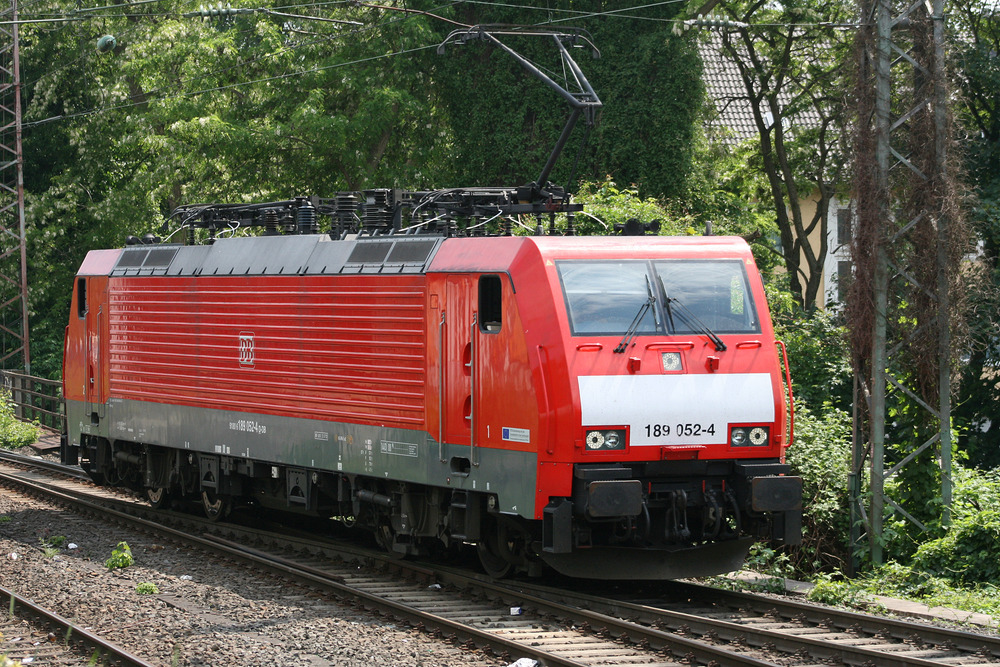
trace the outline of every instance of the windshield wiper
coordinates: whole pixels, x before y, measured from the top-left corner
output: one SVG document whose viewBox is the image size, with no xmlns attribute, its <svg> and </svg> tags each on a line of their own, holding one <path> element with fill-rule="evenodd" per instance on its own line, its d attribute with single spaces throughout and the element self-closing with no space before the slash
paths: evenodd
<svg viewBox="0 0 1000 667">
<path fill-rule="evenodd" d="M 642 320 L 650 309 L 653 309 L 654 315 L 654 322 L 658 327 L 658 322 L 656 322 L 656 312 L 654 307 L 656 300 L 647 275 L 646 277 L 646 283 L 648 298 L 641 305 L 636 315 L 619 343 L 613 350 L 614 353 L 623 353 L 629 347 L 636 335 L 639 326 Z"/>
<path fill-rule="evenodd" d="M 705 324 L 682 302 L 676 298 L 668 295 L 664 284 L 661 277 L 657 276 L 661 288 L 663 292 L 665 307 L 670 324 L 670 331 L 673 332 L 673 317 L 671 304 L 678 306 L 678 317 L 690 328 L 707 336 L 714 345 L 716 351 L 725 351 L 727 347 L 720 337 L 716 334 Z"/>
</svg>

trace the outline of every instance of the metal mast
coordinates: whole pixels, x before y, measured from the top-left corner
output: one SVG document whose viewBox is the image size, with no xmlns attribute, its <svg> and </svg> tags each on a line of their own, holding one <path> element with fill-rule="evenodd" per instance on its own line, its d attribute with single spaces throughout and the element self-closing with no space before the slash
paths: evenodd
<svg viewBox="0 0 1000 667">
<path fill-rule="evenodd" d="M 0 13 L 0 336 L 2 343 L 0 350 L 0 368 L 21 370 L 30 375 L 26 239 L 21 125 L 22 115 L 20 93 L 18 18 L 17 0 L 11 0 L 10 10 Z"/>
<path fill-rule="evenodd" d="M 859 329 L 853 340 L 857 391 L 851 480 L 851 541 L 855 554 L 866 542 L 875 566 L 884 561 L 883 519 L 887 509 L 900 514 L 922 531 L 926 525 L 886 494 L 886 482 L 909 467 L 925 452 L 937 453 L 941 479 L 942 523 L 949 523 L 951 496 L 951 292 L 955 271 L 950 226 L 952 184 L 947 169 L 949 130 L 945 73 L 943 0 L 921 0 L 898 6 L 891 0 L 863 0 L 858 97 L 860 114 L 856 146 L 855 199 L 858 211 L 856 241 L 854 249 L 855 285 L 848 308 L 849 323 Z M 903 439 L 900 423 L 889 437 L 902 441 L 917 437 L 924 441 L 903 451 L 897 446 L 889 451 L 892 467 L 887 470 L 887 402 L 905 403 L 921 413 Z M 863 486 L 868 478 L 868 503 Z"/>
</svg>

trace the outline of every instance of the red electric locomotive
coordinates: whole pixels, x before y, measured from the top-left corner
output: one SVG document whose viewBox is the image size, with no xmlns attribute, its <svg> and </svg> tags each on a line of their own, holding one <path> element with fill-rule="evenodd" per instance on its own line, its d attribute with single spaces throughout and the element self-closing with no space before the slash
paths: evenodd
<svg viewBox="0 0 1000 667">
<path fill-rule="evenodd" d="M 435 544 L 476 544 L 486 572 L 499 577 L 515 571 L 539 572 L 543 563 L 569 575 L 604 578 L 679 578 L 738 569 L 753 538 L 798 542 L 801 522 L 801 482 L 782 461 L 788 438 L 784 382 L 759 272 L 744 240 L 730 237 L 461 236 L 528 212 L 579 211 L 565 201 L 519 204 L 515 190 L 379 191 L 247 206 L 192 206 L 179 212 L 190 230 L 261 226 L 264 234 L 195 245 L 143 244 L 89 253 L 78 274 L 65 342 L 64 390 L 69 428 L 63 459 L 81 464 L 97 482 L 143 489 L 156 506 L 181 497 L 200 498 L 209 517 L 220 518 L 236 503 L 344 518 L 373 531 L 384 548 L 399 554 L 424 554 Z M 331 218 L 331 233 L 318 234 L 317 213 Z"/>
</svg>

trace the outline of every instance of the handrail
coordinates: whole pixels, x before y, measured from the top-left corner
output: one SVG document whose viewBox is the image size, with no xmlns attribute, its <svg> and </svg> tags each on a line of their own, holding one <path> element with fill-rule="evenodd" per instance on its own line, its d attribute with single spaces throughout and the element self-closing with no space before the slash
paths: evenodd
<svg viewBox="0 0 1000 667">
<path fill-rule="evenodd" d="M 470 328 L 470 442 L 470 460 L 472 466 L 479 466 L 476 456 L 476 421 L 475 417 L 476 391 L 476 335 L 478 327 L 478 313 L 473 313 Z"/>
<path fill-rule="evenodd" d="M 791 446 L 794 440 L 794 398 L 786 347 L 782 340 L 776 340 L 776 345 L 780 347 L 784 364 L 785 378 L 788 390 L 789 404 L 789 436 L 787 446 Z"/>
<path fill-rule="evenodd" d="M 546 444 L 546 452 L 550 455 L 554 453 L 554 439 L 551 433 L 554 419 L 550 409 L 549 399 L 545 374 L 547 366 L 548 356 L 547 351 L 543 345 L 537 345 L 537 354 L 539 365 L 539 374 L 541 381 L 540 389 L 543 399 L 543 403 L 544 407 L 543 412 L 546 422 L 546 430 L 545 434 Z"/>
<path fill-rule="evenodd" d="M 442 311 L 439 326 L 439 344 L 440 348 L 439 371 L 439 403 L 438 407 L 439 417 L 439 429 L 438 433 L 439 451 L 439 461 L 444 462 L 444 425 L 445 403 L 445 368 L 447 356 L 447 352 L 445 346 L 445 337 L 446 311 Z"/>
</svg>

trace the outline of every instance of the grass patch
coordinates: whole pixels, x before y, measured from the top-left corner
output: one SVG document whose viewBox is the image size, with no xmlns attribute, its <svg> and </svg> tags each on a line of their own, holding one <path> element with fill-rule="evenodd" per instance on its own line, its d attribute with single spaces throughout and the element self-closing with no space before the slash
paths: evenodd
<svg viewBox="0 0 1000 667">
<path fill-rule="evenodd" d="M 864 576 L 854 582 L 860 589 L 872 594 L 905 599 L 931 606 L 942 606 L 964 611 L 986 614 L 1000 620 L 1000 588 L 990 583 L 978 583 L 970 585 L 960 585 L 938 576 L 893 562 L 891 562 Z"/>
<path fill-rule="evenodd" d="M 14 405 L 9 390 L 0 390 L 0 448 L 15 449 L 32 444 L 38 440 L 39 432 L 37 425 L 20 421 L 15 415 Z"/>
</svg>

